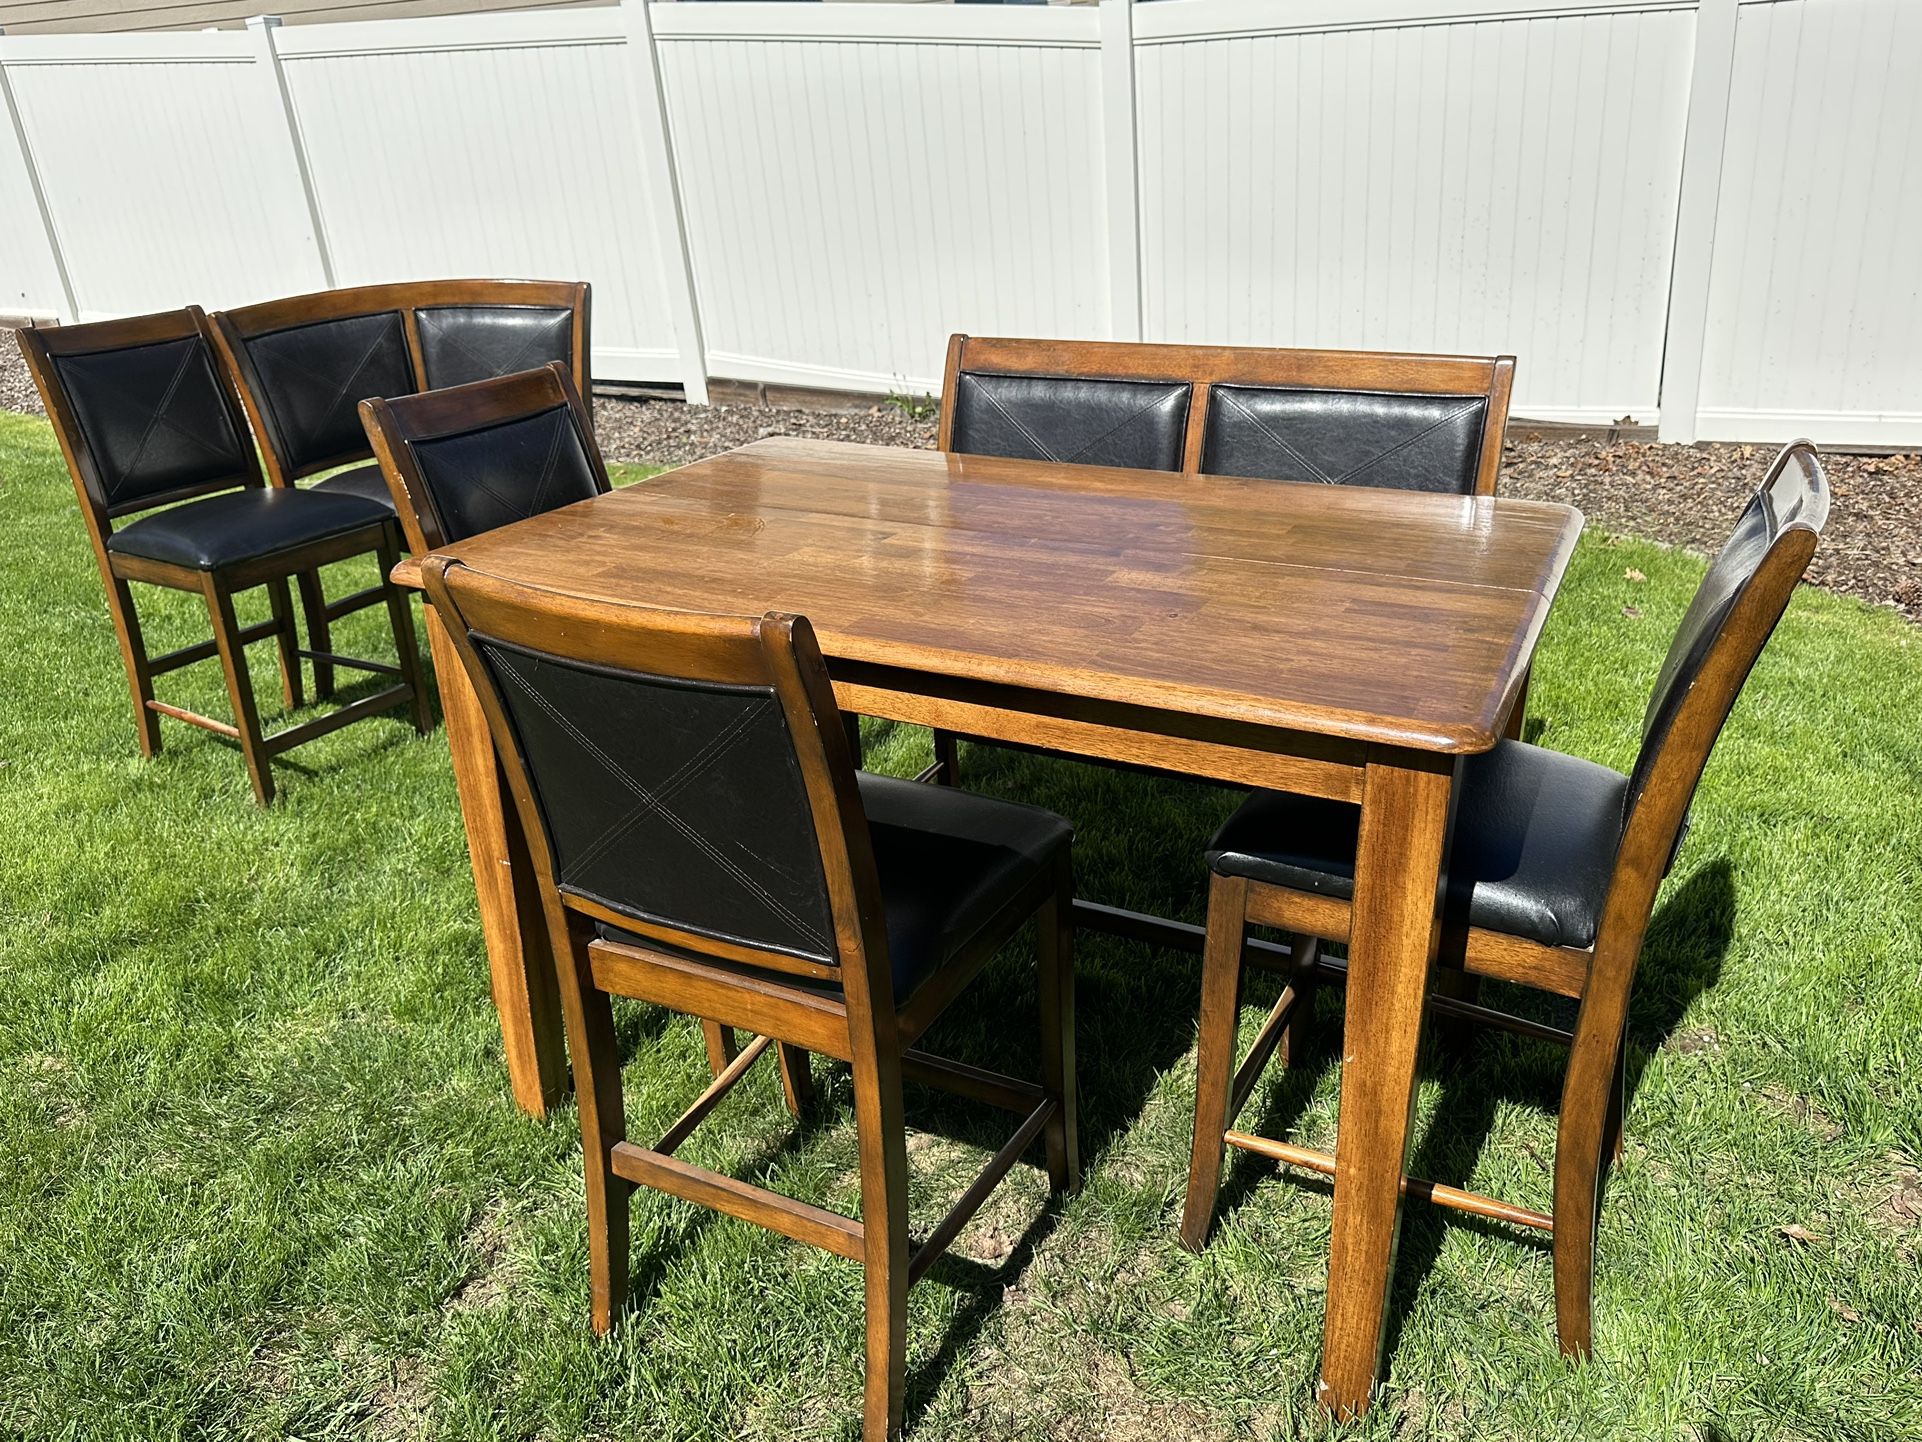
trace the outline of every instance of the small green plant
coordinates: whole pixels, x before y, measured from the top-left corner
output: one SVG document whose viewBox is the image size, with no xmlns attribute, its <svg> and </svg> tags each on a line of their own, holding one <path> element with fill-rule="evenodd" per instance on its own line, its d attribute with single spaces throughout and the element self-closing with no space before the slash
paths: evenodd
<svg viewBox="0 0 1922 1442">
<path fill-rule="evenodd" d="M 892 392 L 883 400 L 886 406 L 895 410 L 911 421 L 926 421 L 934 418 L 938 412 L 938 402 L 926 391 L 919 397 L 903 392 Z"/>
</svg>

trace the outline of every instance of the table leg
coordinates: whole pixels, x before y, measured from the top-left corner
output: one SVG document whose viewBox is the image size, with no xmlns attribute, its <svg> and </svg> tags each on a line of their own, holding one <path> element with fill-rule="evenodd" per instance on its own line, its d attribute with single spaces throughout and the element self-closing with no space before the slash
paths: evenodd
<svg viewBox="0 0 1922 1442">
<path fill-rule="evenodd" d="M 1335 1184 L 1322 1369 L 1317 1401 L 1340 1416 L 1365 1412 L 1379 1368 L 1387 1297 L 1398 1236 L 1401 1187 L 1410 1139 L 1419 1041 L 1429 982 L 1438 945 L 1440 896 L 1455 768 L 1453 758 L 1405 753 L 1372 754 L 1366 769 L 1351 928 Z"/>
<path fill-rule="evenodd" d="M 541 1118 L 565 1094 L 568 1076 L 557 981 L 543 915 L 518 818 L 495 754 L 486 718 L 460 658 L 432 606 L 426 607 L 426 628 L 437 677 L 474 876 L 490 972 L 492 994 L 501 1022 L 505 1057 L 515 1101 L 528 1113 Z"/>
</svg>

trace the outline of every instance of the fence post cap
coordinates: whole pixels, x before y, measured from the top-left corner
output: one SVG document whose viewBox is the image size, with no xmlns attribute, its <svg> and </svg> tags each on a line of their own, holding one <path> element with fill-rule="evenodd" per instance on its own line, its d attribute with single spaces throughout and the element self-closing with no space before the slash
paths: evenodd
<svg viewBox="0 0 1922 1442">
<path fill-rule="evenodd" d="M 250 30 L 261 30 L 281 27 L 284 23 L 282 17 L 278 15 L 260 15 L 248 17 L 245 21 L 246 28 Z"/>
</svg>

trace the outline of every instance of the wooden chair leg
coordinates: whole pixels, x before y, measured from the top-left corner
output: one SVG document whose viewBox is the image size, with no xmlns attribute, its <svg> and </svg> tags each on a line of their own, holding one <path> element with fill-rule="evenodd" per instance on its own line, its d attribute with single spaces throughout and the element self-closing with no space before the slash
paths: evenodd
<svg viewBox="0 0 1922 1442">
<path fill-rule="evenodd" d="M 148 706 L 155 694 L 143 635 L 129 583 L 120 578 L 109 576 L 107 587 L 107 599 L 118 637 L 135 711 L 138 745 L 143 758 L 151 759 L 159 754 L 162 744 L 159 715 Z"/>
<path fill-rule="evenodd" d="M 1460 1017 L 1430 1013 L 1428 1024 L 1438 1049 L 1452 1055 L 1460 1055 L 1472 1049 L 1480 1031 L 1475 1023 Z M 1432 972 L 1431 994 L 1473 1004 L 1480 1003 L 1482 977 L 1457 967 L 1437 965 Z"/>
<path fill-rule="evenodd" d="M 810 1065 L 810 1055 L 805 1049 L 781 1041 L 777 1046 L 777 1056 L 786 1105 L 791 1114 L 797 1118 L 804 1116 L 812 1107 L 815 1095 Z"/>
<path fill-rule="evenodd" d="M 711 1073 L 718 1077 L 735 1058 L 739 1051 L 738 1039 L 733 1029 L 708 1020 L 703 1019 L 701 1023 Z"/>
<path fill-rule="evenodd" d="M 275 791 L 269 758 L 264 745 L 251 680 L 230 592 L 217 572 L 206 572 L 202 578 L 202 588 L 230 695 L 236 733 L 258 803 L 263 807 L 272 803 Z"/>
<path fill-rule="evenodd" d="M 1042 1074 L 1043 1089 L 1060 1103 L 1057 1115 L 1046 1124 L 1044 1136 L 1051 1187 L 1058 1192 L 1077 1192 L 1082 1182 L 1078 1140 L 1078 1099 L 1076 1086 L 1073 921 L 1074 886 L 1071 864 L 1062 863 L 1056 892 L 1037 914 Z"/>
<path fill-rule="evenodd" d="M 1620 1162 L 1624 1151 L 1624 1123 L 1626 1096 L 1626 1038 L 1618 1048 L 1614 1078 L 1610 1087 L 1610 1101 L 1606 1124 L 1605 1153 L 1611 1166 Z"/>
<path fill-rule="evenodd" d="M 1212 1221 L 1223 1164 L 1224 1142 L 1234 1063 L 1248 883 L 1244 878 L 1216 876 L 1211 879 L 1198 1032 L 1196 1110 L 1187 1194 L 1180 1234 L 1183 1245 L 1196 1252 L 1205 1245 Z"/>
<path fill-rule="evenodd" d="M 853 713 L 843 712 L 842 719 L 852 764 L 858 769 L 864 765 L 864 749 L 861 734 L 859 717 Z"/>
<path fill-rule="evenodd" d="M 880 1037 L 877 1052 L 855 1058 L 853 1074 L 861 1169 L 866 1305 L 866 1375 L 863 1422 L 863 1442 L 888 1442 L 900 1434 L 904 1418 L 908 1273 L 908 1213 L 906 1143 L 900 1060 L 889 1039 Z"/>
<path fill-rule="evenodd" d="M 397 527 L 389 525 L 378 551 L 378 561 L 385 591 L 385 599 L 402 679 L 412 690 L 411 713 L 418 735 L 427 735 L 434 727 L 413 622 L 412 603 L 408 594 L 389 579 L 400 558 Z"/>
<path fill-rule="evenodd" d="M 266 587 L 276 628 L 276 639 L 282 684 L 283 703 L 288 710 L 298 709 L 304 702 L 301 663 L 298 634 L 296 629 L 291 591 L 286 578 L 269 581 Z"/>
<path fill-rule="evenodd" d="M 937 729 L 932 733 L 934 760 L 940 767 L 938 784 L 956 786 L 960 784 L 958 765 L 958 738 L 952 733 Z"/>
<path fill-rule="evenodd" d="M 1621 1028 L 1583 1026 L 1579 1020 L 1563 1090 L 1555 1160 L 1553 1258 L 1558 1341 L 1564 1354 L 1585 1358 L 1592 1352 L 1592 1285 L 1602 1160 L 1610 1146 L 1610 1113 L 1617 1108 Z"/>
<path fill-rule="evenodd" d="M 301 572 L 296 579 L 301 598 L 310 649 L 322 653 L 332 652 L 331 630 L 326 611 L 327 604 L 318 571 Z M 335 693 L 335 674 L 332 662 L 317 658 L 314 662 L 315 696 L 319 700 L 330 700 Z"/>
<path fill-rule="evenodd" d="M 1303 1065 L 1308 1045 L 1308 1031 L 1313 1019 L 1314 999 L 1319 976 L 1315 965 L 1321 944 L 1318 938 L 1291 932 L 1285 939 L 1296 961 L 1290 980 L 1296 999 L 1283 1026 L 1276 1048 L 1276 1056 L 1284 1068 L 1295 1069 Z"/>
<path fill-rule="evenodd" d="M 568 1025 L 582 1132 L 589 1246 L 593 1330 L 606 1334 L 626 1304 L 630 1262 L 630 1200 L 634 1184 L 614 1174 L 611 1163 L 614 1147 L 626 1139 L 624 1105 L 610 998 L 592 984 L 584 941 L 577 938 L 569 949 L 574 953 L 564 964 L 574 973 L 562 981 L 563 1005 Z"/>
</svg>

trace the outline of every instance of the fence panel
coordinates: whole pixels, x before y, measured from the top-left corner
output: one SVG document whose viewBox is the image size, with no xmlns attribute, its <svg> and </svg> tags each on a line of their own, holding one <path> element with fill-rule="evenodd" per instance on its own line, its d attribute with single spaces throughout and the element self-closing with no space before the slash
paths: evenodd
<svg viewBox="0 0 1922 1442">
<path fill-rule="evenodd" d="M 1819 440 L 1922 445 L 1922 153 L 1922 6 L 1907 0 L 1777 0 L 1743 4 L 1737 14 L 1734 63 L 1703 348 L 1699 434 L 1705 438 L 1782 440 L 1805 431 Z"/>
<path fill-rule="evenodd" d="M 677 350 L 629 109 L 627 55 L 616 11 L 585 9 L 292 27 L 279 31 L 278 46 L 338 283 L 490 275 L 589 280 L 594 287 L 594 368 L 597 378 L 639 381 L 680 378 Z"/>
<path fill-rule="evenodd" d="M 887 5 L 750 5 L 658 5 L 653 12 L 711 373 L 742 379 L 873 391 L 938 389 L 944 341 L 951 331 L 1106 336 L 1111 322 L 1101 158 L 1098 17 L 1093 10 Z"/>
<path fill-rule="evenodd" d="M 186 34 L 9 37 L 3 42 L 6 73 L 42 184 L 81 319 L 125 315 L 197 302 L 211 308 L 309 288 L 318 281 L 300 180 L 276 164 L 276 116 L 266 110 L 250 35 L 229 31 Z"/>
<path fill-rule="evenodd" d="M 1152 339 L 1518 354 L 1516 409 L 1527 416 L 1598 422 L 1653 419 L 1659 398 L 1662 340 L 1688 88 L 1693 6 L 1593 8 L 1547 14 L 1484 0 L 1464 19 L 1461 6 L 1383 0 L 1357 5 L 1175 0 L 1137 10 L 1145 328 Z"/>
</svg>

